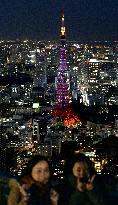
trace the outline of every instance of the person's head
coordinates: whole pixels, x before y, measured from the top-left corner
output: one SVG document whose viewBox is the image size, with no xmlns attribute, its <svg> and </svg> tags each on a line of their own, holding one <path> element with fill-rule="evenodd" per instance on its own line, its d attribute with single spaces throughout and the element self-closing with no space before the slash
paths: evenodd
<svg viewBox="0 0 118 205">
<path fill-rule="evenodd" d="M 67 166 L 66 169 L 66 173 L 69 177 L 69 175 L 74 176 L 80 178 L 89 178 L 90 176 L 91 175 L 95 173 L 94 165 L 92 161 L 89 159 L 90 158 L 81 153 L 80 153 L 78 154 L 73 155 L 71 159 L 69 159 L 66 165 Z"/>
<path fill-rule="evenodd" d="M 28 162 L 27 166 L 23 175 L 26 176 L 32 177 L 31 178 L 34 182 L 43 183 L 41 184 L 46 184 L 49 180 L 51 174 L 51 170 L 50 165 L 46 157 L 38 155 L 34 155 L 36 156 L 33 156 L 31 160 Z"/>
<path fill-rule="evenodd" d="M 78 161 L 76 162 L 75 162 L 72 168 L 72 172 L 75 177 L 81 178 L 85 177 L 89 177 L 89 171 L 88 164 L 84 161 Z"/>
</svg>

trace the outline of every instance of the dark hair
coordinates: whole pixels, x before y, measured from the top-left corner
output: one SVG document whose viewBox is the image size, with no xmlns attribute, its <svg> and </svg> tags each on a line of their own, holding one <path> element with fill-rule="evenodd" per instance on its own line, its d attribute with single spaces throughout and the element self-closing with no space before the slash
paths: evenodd
<svg viewBox="0 0 118 205">
<path fill-rule="evenodd" d="M 68 177 L 69 175 L 73 175 L 72 171 L 73 167 L 76 162 L 84 162 L 88 165 L 88 169 L 91 176 L 92 175 L 96 173 L 94 166 L 94 164 L 90 159 L 90 158 L 86 156 L 82 153 L 78 153 L 80 154 L 74 154 L 70 157 L 72 158 L 67 159 L 65 163 L 64 169 L 64 173 L 65 177 Z"/>
<path fill-rule="evenodd" d="M 28 176 L 32 178 L 31 175 L 33 167 L 39 162 L 42 161 L 46 161 L 47 162 L 49 167 L 50 175 L 52 175 L 52 170 L 51 165 L 47 158 L 45 156 L 39 155 L 34 155 L 29 161 L 26 167 L 22 172 L 21 176 L 19 177 L 19 181 L 23 181 L 21 180 L 26 176 Z"/>
</svg>

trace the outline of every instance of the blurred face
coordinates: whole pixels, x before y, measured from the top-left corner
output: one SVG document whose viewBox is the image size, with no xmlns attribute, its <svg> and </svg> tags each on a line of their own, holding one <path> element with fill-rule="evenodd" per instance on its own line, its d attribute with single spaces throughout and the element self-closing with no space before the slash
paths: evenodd
<svg viewBox="0 0 118 205">
<path fill-rule="evenodd" d="M 88 176 L 88 164 L 87 166 L 86 162 L 76 162 L 73 167 L 72 171 L 74 176 L 79 177 L 77 178 L 82 178 Z"/>
<path fill-rule="evenodd" d="M 45 161 L 41 161 L 39 162 L 33 167 L 32 172 L 31 174 L 33 179 L 37 182 L 45 184 L 48 182 L 50 175 L 49 166 L 47 162 Z"/>
</svg>

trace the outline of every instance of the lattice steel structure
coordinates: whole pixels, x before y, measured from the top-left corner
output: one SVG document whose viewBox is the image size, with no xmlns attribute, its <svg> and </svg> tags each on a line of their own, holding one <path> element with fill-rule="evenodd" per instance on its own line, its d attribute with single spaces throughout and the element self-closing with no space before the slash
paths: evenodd
<svg viewBox="0 0 118 205">
<path fill-rule="evenodd" d="M 60 39 L 61 43 L 60 52 L 60 57 L 58 69 L 57 73 L 56 84 L 55 82 L 56 86 L 56 100 L 55 105 L 56 109 L 61 111 L 62 110 L 68 107 L 69 107 L 70 101 L 70 85 L 69 74 L 67 64 L 66 58 L 66 54 L 65 41 L 66 41 L 65 34 L 64 17 L 64 15 L 63 13 L 61 20 L 62 24 L 61 26 Z"/>
<path fill-rule="evenodd" d="M 73 111 L 70 102 L 71 104 L 70 86 L 70 79 L 69 72 L 66 59 L 66 49 L 65 44 L 66 40 L 65 35 L 64 16 L 64 14 L 63 13 L 61 20 L 62 23 L 60 35 L 60 43 L 61 41 L 59 64 L 57 72 L 57 76 L 55 84 L 56 86 L 56 97 L 54 110 L 53 115 L 58 118 L 62 121 L 64 126 L 70 128 L 75 127 L 79 124 L 81 123 L 79 119 L 74 113 Z"/>
</svg>

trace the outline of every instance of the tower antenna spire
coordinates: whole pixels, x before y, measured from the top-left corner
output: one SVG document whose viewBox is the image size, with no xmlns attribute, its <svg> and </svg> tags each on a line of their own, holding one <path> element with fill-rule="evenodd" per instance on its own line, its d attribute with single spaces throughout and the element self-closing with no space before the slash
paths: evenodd
<svg viewBox="0 0 118 205">
<path fill-rule="evenodd" d="M 61 20 L 61 26 L 60 35 L 60 39 L 62 47 L 65 47 L 66 36 L 66 32 L 65 34 L 66 30 L 65 28 L 65 24 L 64 19 L 65 21 L 64 14 L 64 6 L 62 7 Z"/>
</svg>

